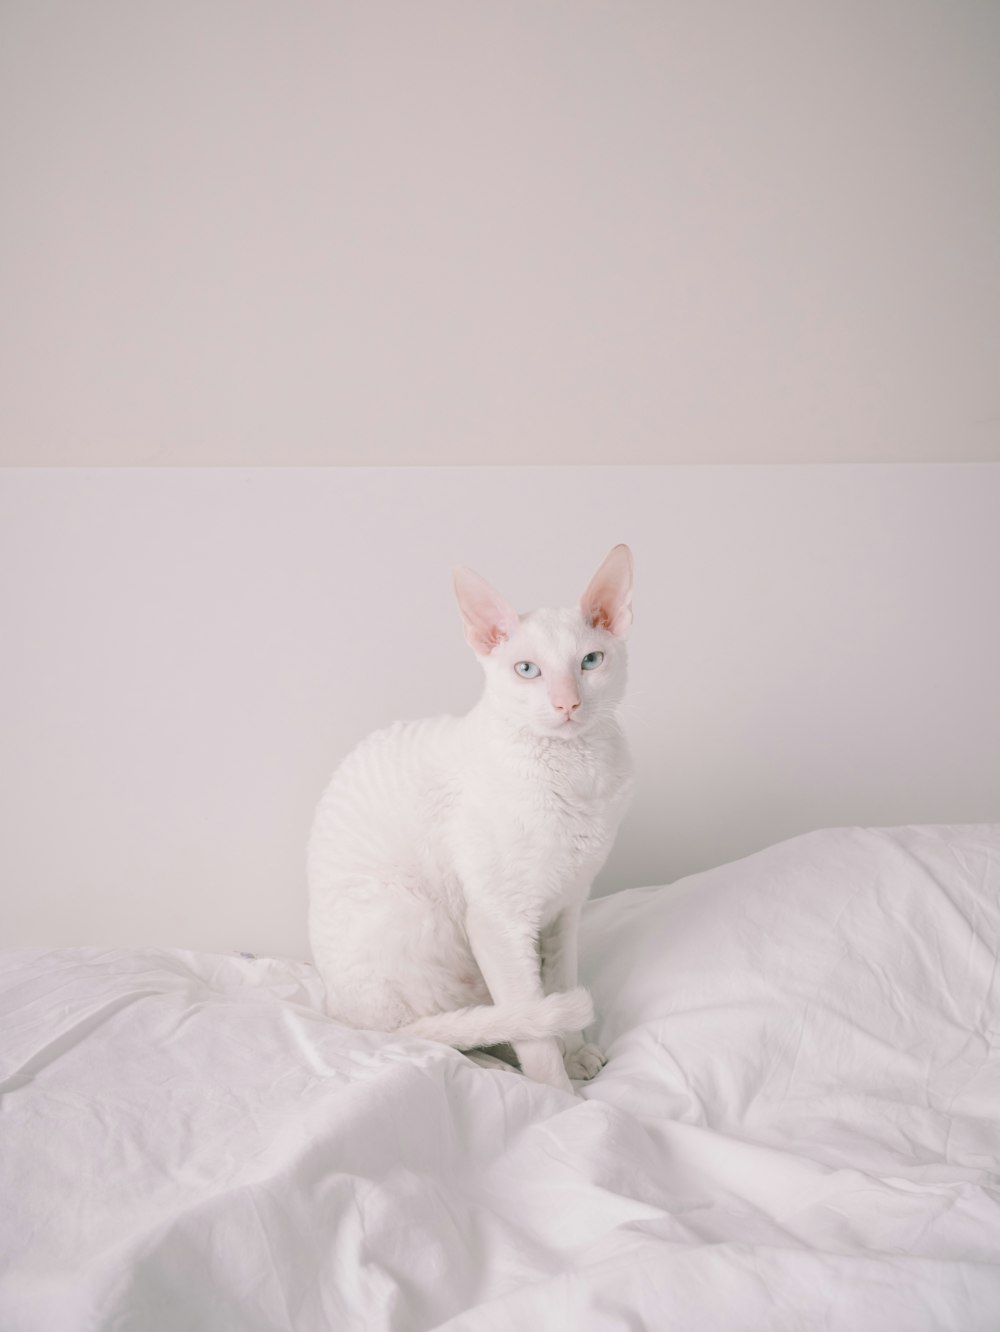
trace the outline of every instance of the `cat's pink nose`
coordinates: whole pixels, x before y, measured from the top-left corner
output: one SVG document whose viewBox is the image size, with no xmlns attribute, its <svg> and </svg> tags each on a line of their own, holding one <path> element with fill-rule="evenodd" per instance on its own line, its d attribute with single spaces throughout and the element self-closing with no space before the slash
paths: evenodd
<svg viewBox="0 0 1000 1332">
<path fill-rule="evenodd" d="M 550 682 L 548 694 L 550 701 L 556 711 L 570 717 L 580 705 L 581 699 L 580 694 L 575 682 L 572 678 L 561 678 Z"/>
</svg>

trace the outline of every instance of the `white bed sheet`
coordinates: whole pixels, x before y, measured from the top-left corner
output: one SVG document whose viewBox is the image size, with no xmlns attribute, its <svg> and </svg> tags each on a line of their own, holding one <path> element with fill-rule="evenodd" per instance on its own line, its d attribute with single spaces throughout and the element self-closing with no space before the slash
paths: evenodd
<svg viewBox="0 0 1000 1332">
<path fill-rule="evenodd" d="M 1000 1327 L 1000 825 L 816 832 L 667 888 L 632 890 L 587 906 L 582 961 L 600 1016 L 594 1031 L 610 1062 L 577 1100 L 430 1043 L 348 1030 L 321 1015 L 318 979 L 307 963 L 154 949 L 14 951 L 0 957 L 0 1321 L 2 1332 L 384 1329 L 671 1329 L 996 1332 Z"/>
</svg>

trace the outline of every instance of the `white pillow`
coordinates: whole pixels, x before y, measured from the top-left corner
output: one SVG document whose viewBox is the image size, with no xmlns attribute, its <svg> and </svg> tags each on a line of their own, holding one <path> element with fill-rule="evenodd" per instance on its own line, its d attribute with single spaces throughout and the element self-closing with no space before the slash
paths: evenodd
<svg viewBox="0 0 1000 1332">
<path fill-rule="evenodd" d="M 813 1161 L 873 1169 L 913 1179 L 956 1178 L 956 1168 L 978 1179 L 1000 1159 L 1000 1059 L 1000 994 L 996 964 L 1000 926 L 1000 824 L 869 830 L 849 827 L 808 834 L 666 888 L 631 890 L 587 905 L 582 933 L 583 979 L 592 989 L 599 1018 L 596 1036 L 611 1062 L 587 1094 L 639 1113 L 720 1129 L 729 1135 L 794 1152 L 799 1144 Z"/>
</svg>

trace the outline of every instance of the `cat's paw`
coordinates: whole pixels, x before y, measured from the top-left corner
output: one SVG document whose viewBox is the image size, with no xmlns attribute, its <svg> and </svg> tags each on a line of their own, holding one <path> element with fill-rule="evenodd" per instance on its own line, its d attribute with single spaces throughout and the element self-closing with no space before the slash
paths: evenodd
<svg viewBox="0 0 1000 1332">
<path fill-rule="evenodd" d="M 594 1077 L 606 1061 L 602 1051 L 595 1044 L 587 1043 L 574 1050 L 567 1053 L 564 1057 L 564 1063 L 567 1074 L 570 1079 L 581 1080 L 588 1080 Z"/>
<path fill-rule="evenodd" d="M 524 1074 L 533 1080 L 572 1093 L 573 1090 L 564 1068 L 562 1052 L 555 1038 L 544 1038 L 515 1043 L 515 1047 L 519 1063 Z"/>
</svg>

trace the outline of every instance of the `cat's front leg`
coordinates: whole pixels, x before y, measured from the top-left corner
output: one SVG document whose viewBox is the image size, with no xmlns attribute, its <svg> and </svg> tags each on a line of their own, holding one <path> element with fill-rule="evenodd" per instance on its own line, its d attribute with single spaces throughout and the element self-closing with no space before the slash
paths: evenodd
<svg viewBox="0 0 1000 1332">
<path fill-rule="evenodd" d="M 577 986 L 579 906 L 566 907 L 540 934 L 541 972 L 543 988 L 546 994 L 568 990 Z M 606 1062 L 602 1051 L 596 1044 L 585 1042 L 583 1032 L 569 1032 L 563 1038 L 565 1071 L 571 1079 L 590 1080 Z"/>
<path fill-rule="evenodd" d="M 541 998 L 544 994 L 535 934 L 526 921 L 502 917 L 500 913 L 470 906 L 466 917 L 466 927 L 471 949 L 495 1004 Z M 532 1079 L 569 1092 L 573 1090 L 564 1065 L 561 1043 L 554 1038 L 512 1041 L 522 1072 Z"/>
</svg>

